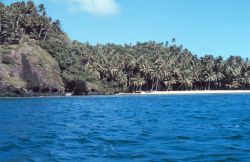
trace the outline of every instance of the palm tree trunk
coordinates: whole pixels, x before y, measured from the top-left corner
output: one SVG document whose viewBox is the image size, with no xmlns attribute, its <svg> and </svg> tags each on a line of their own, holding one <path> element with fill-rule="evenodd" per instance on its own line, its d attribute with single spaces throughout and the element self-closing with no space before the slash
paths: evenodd
<svg viewBox="0 0 250 162">
<path fill-rule="evenodd" d="M 42 26 L 40 26 L 39 37 L 38 35 L 39 39 L 40 39 L 42 32 L 42 28 L 43 30 Z"/>
<path fill-rule="evenodd" d="M 16 23 L 16 28 L 18 29 L 19 28 L 20 16 L 18 16 Z"/>
<path fill-rule="evenodd" d="M 156 89 L 154 90 L 158 91 L 158 88 L 159 82 L 157 78 L 156 83 Z"/>
<path fill-rule="evenodd" d="M 130 75 L 128 75 L 128 82 L 127 87 L 130 87 L 131 82 L 130 79 Z"/>
<path fill-rule="evenodd" d="M 153 91 L 155 82 L 154 78 L 153 77 L 152 88 L 151 86 L 151 91 Z"/>
<path fill-rule="evenodd" d="M 0 17 L 0 33 L 1 31 L 2 26 L 1 21 L 2 21 Z"/>
<path fill-rule="evenodd" d="M 169 91 L 171 84 L 169 82 L 168 86 L 167 91 Z"/>
</svg>

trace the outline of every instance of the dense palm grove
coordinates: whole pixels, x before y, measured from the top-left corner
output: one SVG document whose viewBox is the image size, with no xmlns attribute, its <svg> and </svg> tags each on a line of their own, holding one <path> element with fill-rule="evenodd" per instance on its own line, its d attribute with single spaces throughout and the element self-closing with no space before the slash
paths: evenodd
<svg viewBox="0 0 250 162">
<path fill-rule="evenodd" d="M 82 43 L 75 41 L 71 42 L 61 28 L 59 20 L 53 21 L 46 13 L 44 5 L 40 4 L 37 8 L 32 0 L 27 2 L 18 2 L 8 5 L 0 1 L 0 44 L 1 46 L 26 42 L 38 45 L 44 49 L 49 53 L 58 61 L 61 71 L 61 75 L 66 85 L 69 82 L 75 80 L 81 80 L 93 83 L 99 86 L 102 92 L 110 93 L 126 91 L 157 90 L 190 90 L 245 89 L 250 89 L 250 63 L 248 59 L 244 59 L 239 56 L 232 56 L 225 60 L 221 57 L 215 57 L 212 55 L 206 55 L 200 58 L 193 54 L 182 46 L 177 46 L 174 39 L 169 43 L 158 43 L 153 41 L 141 43 L 139 42 L 134 45 L 117 45 L 113 44 L 99 45 L 94 46 L 87 43 Z"/>
</svg>

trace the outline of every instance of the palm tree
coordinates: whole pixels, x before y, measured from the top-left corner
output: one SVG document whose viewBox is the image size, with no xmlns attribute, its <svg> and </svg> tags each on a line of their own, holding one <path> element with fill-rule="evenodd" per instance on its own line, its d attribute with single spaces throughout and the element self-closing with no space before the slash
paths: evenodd
<svg viewBox="0 0 250 162">
<path fill-rule="evenodd" d="M 135 76 L 137 77 L 131 78 L 131 80 L 132 84 L 136 92 L 137 91 L 141 91 L 142 90 L 142 86 L 147 83 L 146 82 L 143 78 L 139 77 L 141 76 Z"/>
<path fill-rule="evenodd" d="M 126 74 L 122 73 L 119 73 L 117 77 L 117 81 L 122 88 L 124 92 L 125 89 L 127 89 L 127 78 Z"/>
<path fill-rule="evenodd" d="M 203 65 L 202 73 L 203 71 L 202 77 L 203 75 L 203 79 L 205 82 L 205 86 L 206 84 L 205 89 L 206 89 L 210 90 L 211 88 L 211 83 L 215 82 L 216 80 L 216 75 L 213 70 L 214 68 L 214 57 L 211 55 L 206 55 L 205 57 L 201 58 L 201 61 Z"/>
<path fill-rule="evenodd" d="M 41 4 L 38 6 L 38 10 L 41 14 L 42 12 L 42 16 L 46 16 L 46 12 L 45 7 L 43 4 Z"/>
</svg>

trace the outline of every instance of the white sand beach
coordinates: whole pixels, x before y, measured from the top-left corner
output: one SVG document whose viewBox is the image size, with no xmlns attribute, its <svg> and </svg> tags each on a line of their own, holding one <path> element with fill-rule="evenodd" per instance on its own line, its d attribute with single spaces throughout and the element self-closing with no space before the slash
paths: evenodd
<svg viewBox="0 0 250 162">
<path fill-rule="evenodd" d="M 250 90 L 198 90 L 196 91 L 148 91 L 146 92 L 144 91 L 136 93 L 120 93 L 117 95 L 167 95 L 184 94 L 182 95 L 189 94 L 243 94 L 247 93 L 250 94 Z"/>
</svg>

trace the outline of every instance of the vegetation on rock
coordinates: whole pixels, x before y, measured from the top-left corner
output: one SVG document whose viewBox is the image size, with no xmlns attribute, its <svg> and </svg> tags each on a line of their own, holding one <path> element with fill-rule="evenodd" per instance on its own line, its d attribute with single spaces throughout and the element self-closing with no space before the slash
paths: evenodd
<svg viewBox="0 0 250 162">
<path fill-rule="evenodd" d="M 38 46 L 34 45 L 30 46 L 27 42 L 23 44 L 15 45 L 8 45 L 7 48 L 9 51 L 9 53 L 2 53 L 1 51 L 6 51 L 6 47 L 2 46 L 0 52 L 0 89 L 10 89 L 15 90 L 26 89 L 28 93 L 22 93 L 23 96 L 29 95 L 31 90 L 33 94 L 34 93 L 47 94 L 60 94 L 64 92 L 64 85 L 62 80 L 60 76 L 60 70 L 58 65 L 55 59 L 49 54 L 44 50 Z M 3 90 L 9 93 L 12 91 Z M 13 92 L 14 94 L 17 92 Z"/>
</svg>

